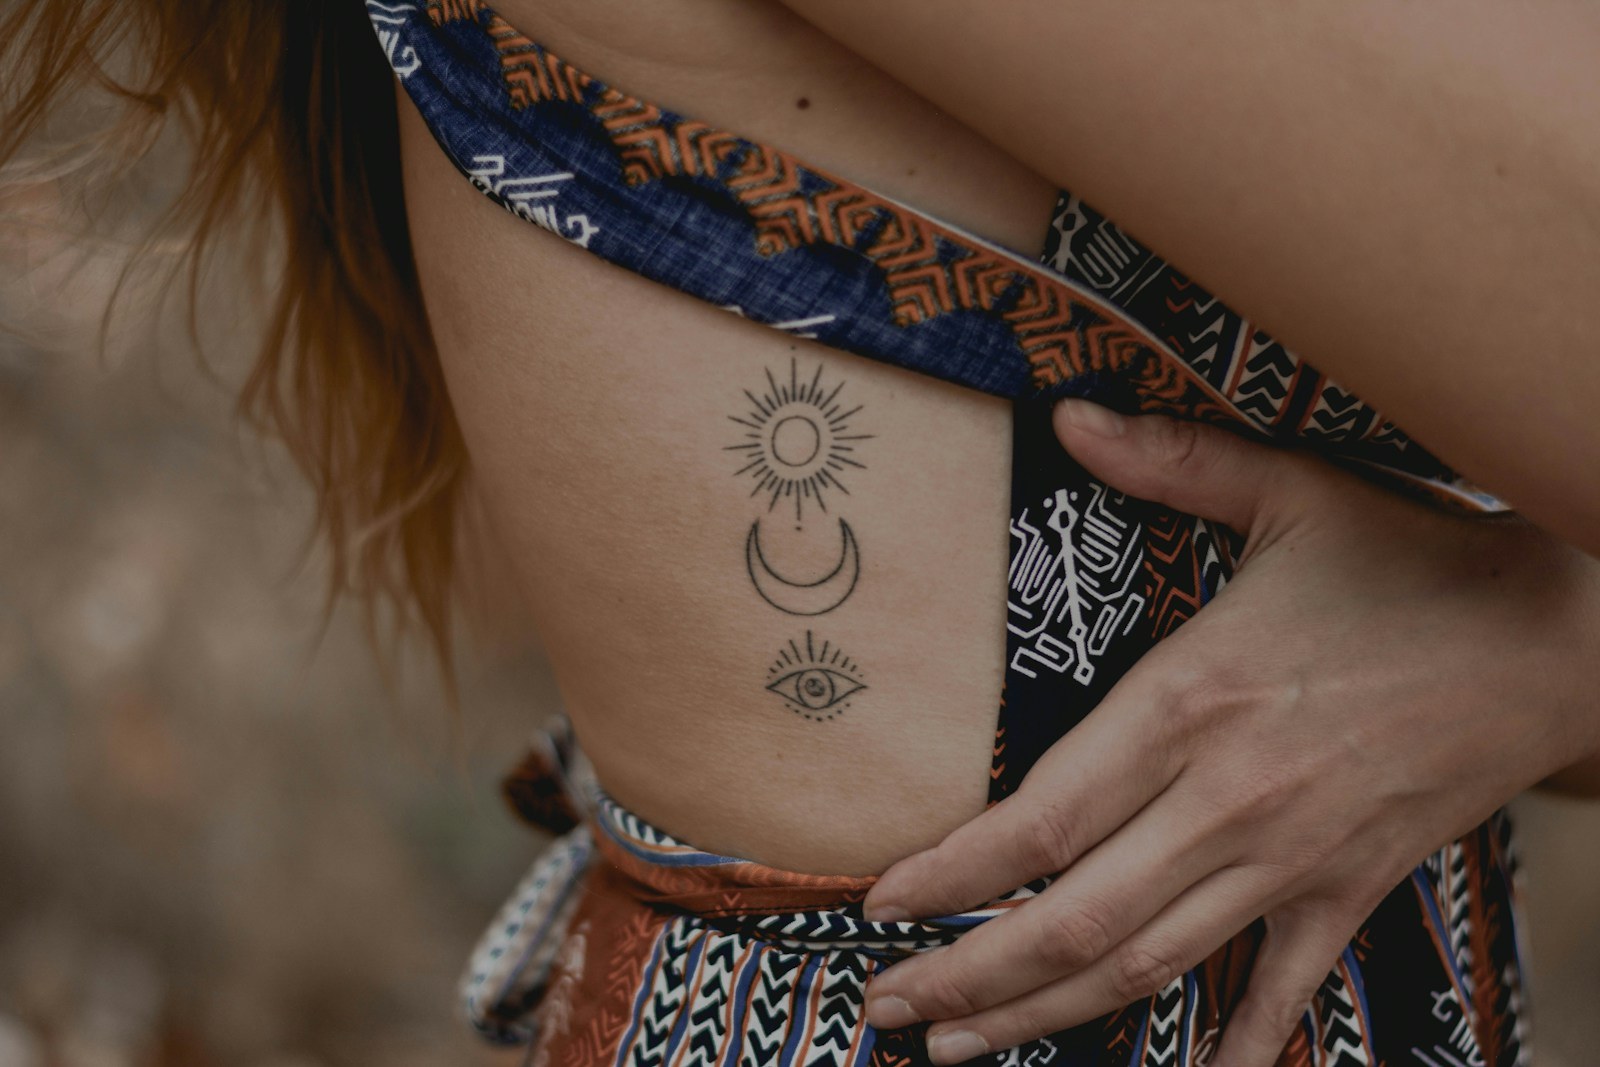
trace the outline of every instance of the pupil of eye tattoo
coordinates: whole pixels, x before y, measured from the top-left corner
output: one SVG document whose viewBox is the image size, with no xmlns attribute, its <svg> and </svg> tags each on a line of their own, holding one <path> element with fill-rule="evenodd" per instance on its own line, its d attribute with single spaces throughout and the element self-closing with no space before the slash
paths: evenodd
<svg viewBox="0 0 1600 1067">
<path fill-rule="evenodd" d="M 793 638 L 784 645 L 769 668 L 766 689 L 775 695 L 788 710 L 810 721 L 832 721 L 852 706 L 852 696 L 867 689 L 860 666 L 828 640 L 818 641 L 813 631 L 806 630 L 803 642 Z"/>
</svg>

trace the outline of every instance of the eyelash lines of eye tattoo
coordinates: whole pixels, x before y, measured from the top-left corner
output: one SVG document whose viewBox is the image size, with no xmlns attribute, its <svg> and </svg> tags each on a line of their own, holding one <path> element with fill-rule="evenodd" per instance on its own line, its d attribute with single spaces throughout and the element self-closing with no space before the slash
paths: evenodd
<svg viewBox="0 0 1600 1067">
<path fill-rule="evenodd" d="M 761 393 L 743 390 L 751 408 L 728 418 L 743 428 L 741 440 L 723 450 L 738 453 L 743 462 L 733 474 L 754 481 L 750 497 L 765 496 L 769 517 L 785 499 L 793 499 L 795 530 L 804 534 L 808 507 L 826 516 L 831 493 L 850 494 L 841 477 L 866 468 L 857 452 L 857 445 L 875 435 L 855 432 L 852 421 L 864 408 L 840 399 L 846 382 L 824 386 L 822 365 L 803 383 L 796 358 L 791 357 L 789 381 L 785 384 L 769 369 L 766 373 L 767 389 Z M 790 639 L 769 668 L 765 687 L 791 711 L 810 721 L 831 721 L 848 709 L 854 694 L 866 689 L 859 665 L 826 640 L 818 650 L 813 631 L 806 630 L 803 651 L 798 640 Z M 761 517 L 752 521 L 745 539 L 745 565 L 754 589 L 767 604 L 791 616 L 825 615 L 843 604 L 856 589 L 861 571 L 860 551 L 854 531 L 842 517 L 838 518 L 839 556 L 831 571 L 812 578 L 787 577 L 772 566 L 761 543 Z"/>
<path fill-rule="evenodd" d="M 858 665 L 825 640 L 818 650 L 812 630 L 806 630 L 803 650 L 795 640 L 788 641 L 769 668 L 766 689 L 776 695 L 789 710 L 811 721 L 831 721 L 851 707 L 851 696 L 867 688 Z"/>
</svg>

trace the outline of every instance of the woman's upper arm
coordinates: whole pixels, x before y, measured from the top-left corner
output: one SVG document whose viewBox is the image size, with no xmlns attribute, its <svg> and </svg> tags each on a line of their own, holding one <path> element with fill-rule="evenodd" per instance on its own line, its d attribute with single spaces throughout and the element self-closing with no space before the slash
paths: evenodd
<svg viewBox="0 0 1600 1067">
<path fill-rule="evenodd" d="M 1595 553 L 1600 546 L 1600 299 L 1600 64 L 1600 15 L 1589 5 L 1551 0 L 1513 7 L 1477 0 L 1449 8 L 1368 0 L 1338 5 L 1218 3 L 1013 0 L 979 5 L 947 0 L 783 0 L 792 8 L 1047 175 L 1084 197 L 1328 373 L 1395 418 L 1412 436 L 1533 518 Z"/>
</svg>

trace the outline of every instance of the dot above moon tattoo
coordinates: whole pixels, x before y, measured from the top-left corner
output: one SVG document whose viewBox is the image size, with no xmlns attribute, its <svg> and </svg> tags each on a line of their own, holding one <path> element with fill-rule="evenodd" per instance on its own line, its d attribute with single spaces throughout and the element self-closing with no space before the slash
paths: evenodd
<svg viewBox="0 0 1600 1067">
<path fill-rule="evenodd" d="M 770 513 L 782 502 L 792 498 L 797 529 L 803 524 L 807 504 L 827 513 L 827 495 L 835 491 L 849 495 L 841 477 L 853 469 L 866 469 L 856 454 L 856 444 L 874 435 L 852 432 L 851 419 L 862 410 L 861 404 L 850 407 L 838 399 L 845 385 L 844 381 L 825 389 L 821 364 L 807 383 L 801 383 L 797 360 L 792 358 L 790 380 L 785 385 L 768 369 L 768 390 L 761 394 L 743 391 L 752 408 L 742 414 L 728 417 L 745 429 L 740 442 L 726 446 L 724 450 L 741 453 L 744 462 L 734 473 L 754 480 L 751 496 L 765 495 Z"/>
<path fill-rule="evenodd" d="M 789 640 L 769 668 L 766 689 L 775 694 L 790 711 L 812 721 L 831 721 L 850 708 L 852 696 L 867 688 L 858 665 L 838 648 L 825 640 L 818 649 L 813 631 L 806 630 L 803 647 L 794 639 Z"/>
</svg>

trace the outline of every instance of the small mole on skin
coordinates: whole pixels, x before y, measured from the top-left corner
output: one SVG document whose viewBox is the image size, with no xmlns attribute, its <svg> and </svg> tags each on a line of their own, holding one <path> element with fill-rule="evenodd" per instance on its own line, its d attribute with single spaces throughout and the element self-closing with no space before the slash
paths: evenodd
<svg viewBox="0 0 1600 1067">
<path fill-rule="evenodd" d="M 1500 570 L 1497 566 L 1493 568 L 1491 568 L 1490 575 L 1491 578 L 1498 578 L 1500 575 Z"/>
<path fill-rule="evenodd" d="M 796 100 L 796 107 L 802 110 L 810 108 L 810 103 L 809 99 L 805 97 L 802 97 Z"/>
<path fill-rule="evenodd" d="M 908 168 L 907 172 L 906 172 L 908 176 L 913 176 L 916 174 L 916 170 L 913 166 L 912 168 Z"/>
</svg>

